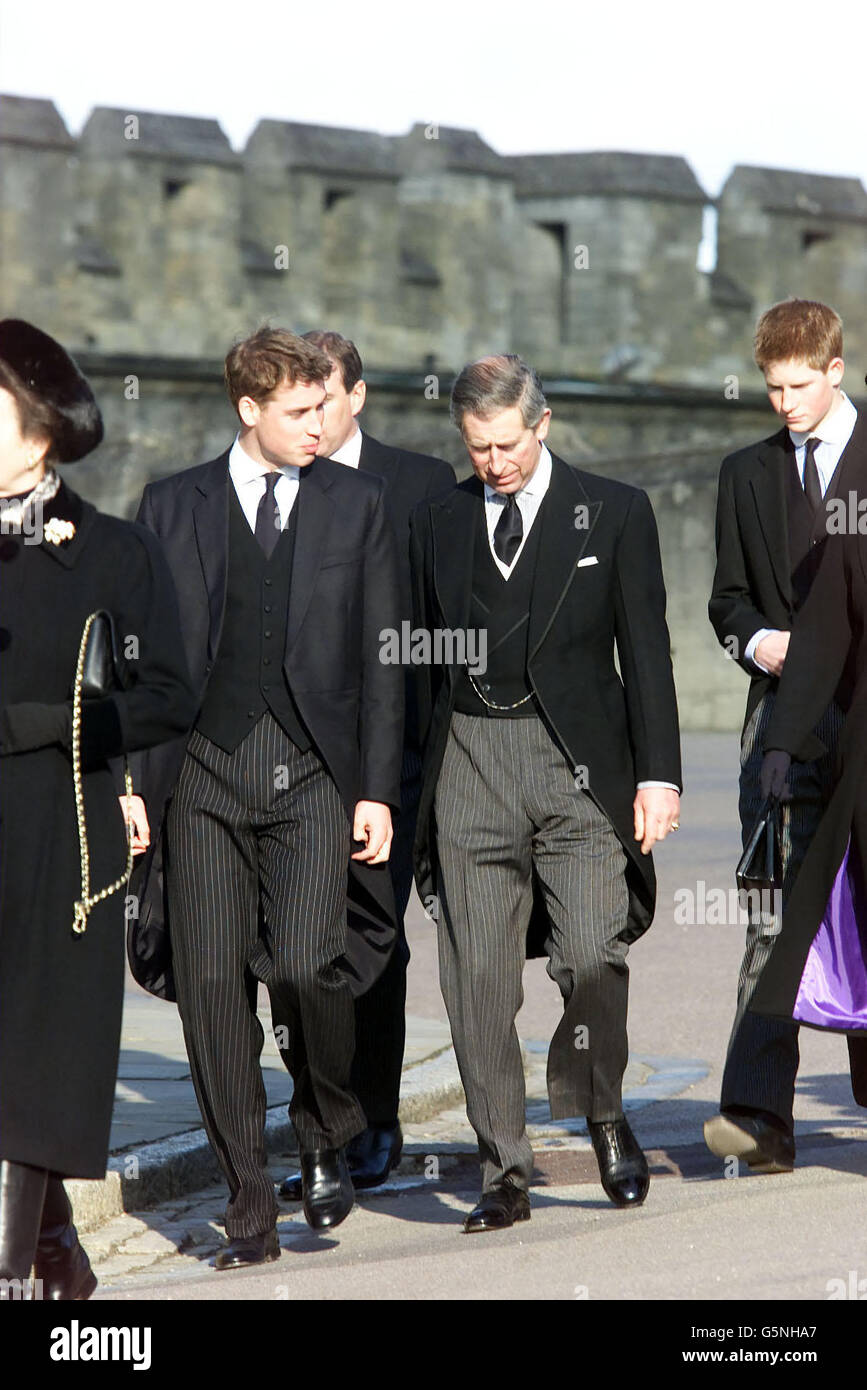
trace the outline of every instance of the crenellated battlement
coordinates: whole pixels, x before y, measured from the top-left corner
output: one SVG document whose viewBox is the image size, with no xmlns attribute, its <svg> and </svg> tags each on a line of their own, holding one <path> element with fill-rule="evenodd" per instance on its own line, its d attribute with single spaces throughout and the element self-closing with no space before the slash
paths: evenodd
<svg viewBox="0 0 867 1390">
<path fill-rule="evenodd" d="M 522 352 L 548 376 L 722 387 L 730 374 L 751 374 L 751 336 L 757 313 L 788 294 L 826 299 L 844 315 L 848 358 L 867 360 L 862 288 L 867 279 L 867 194 L 859 180 L 736 165 L 717 200 L 708 197 L 685 159 L 627 151 L 501 156 L 473 131 L 417 124 L 403 137 L 271 119 L 260 120 L 242 152 L 234 151 L 217 120 L 97 107 L 74 138 L 51 101 L 3 95 L 0 99 L 0 252 L 3 268 L 1 313 L 30 317 L 79 351 L 218 358 L 233 339 L 266 319 L 298 328 L 332 326 L 358 341 L 368 367 L 450 370 L 482 352 L 506 348 Z M 707 208 L 717 215 L 717 265 L 707 272 L 696 265 Z"/>
</svg>

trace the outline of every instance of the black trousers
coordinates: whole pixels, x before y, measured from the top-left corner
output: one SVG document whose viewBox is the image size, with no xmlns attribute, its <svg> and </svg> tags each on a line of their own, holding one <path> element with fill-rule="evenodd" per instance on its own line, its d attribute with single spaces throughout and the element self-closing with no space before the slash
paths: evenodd
<svg viewBox="0 0 867 1390">
<path fill-rule="evenodd" d="M 404 919 L 413 883 L 413 846 L 421 784 L 421 758 L 416 750 L 406 749 L 403 756 L 401 790 L 401 809 L 396 821 L 389 863 L 394 891 L 398 929 L 398 937 L 387 965 L 373 986 L 355 1001 L 356 1049 L 352 1072 L 352 1086 L 364 1110 L 368 1126 L 387 1129 L 397 1123 L 401 1076 L 405 1044 L 405 1017 L 407 968 L 410 957 L 404 926 Z"/>
<path fill-rule="evenodd" d="M 742 1107 L 769 1112 L 792 1129 L 795 1081 L 799 1062 L 798 1024 L 750 1013 L 749 1004 L 781 926 L 780 915 L 751 918 L 739 977 L 736 1013 L 728 1047 L 721 1092 L 721 1108 Z M 792 800 L 782 806 L 782 908 L 786 903 L 795 878 L 833 790 L 836 751 L 843 722 L 842 711 L 833 703 L 825 712 L 814 731 L 830 751 L 810 764 L 793 762 L 790 777 Z M 760 773 L 763 757 L 762 744 L 773 710 L 776 695 L 769 692 L 755 709 L 742 741 L 739 807 L 744 845 L 754 825 L 761 806 Z"/>
<path fill-rule="evenodd" d="M 206 1130 L 230 1187 L 225 1227 L 230 1239 L 268 1230 L 277 1218 L 274 1188 L 267 1175 L 264 1136 L 266 1096 L 259 1060 L 264 1035 L 256 1013 L 257 981 L 265 982 L 270 994 L 275 1035 L 295 1086 L 289 1112 L 303 1150 L 341 1146 L 364 1127 L 364 1115 L 349 1086 L 354 1043 L 353 1001 L 339 964 L 345 946 L 347 870 L 351 830 L 335 784 L 314 751 L 300 752 L 268 712 L 231 755 L 194 731 L 168 816 L 168 892 L 178 1001 L 195 1089 Z"/>
</svg>

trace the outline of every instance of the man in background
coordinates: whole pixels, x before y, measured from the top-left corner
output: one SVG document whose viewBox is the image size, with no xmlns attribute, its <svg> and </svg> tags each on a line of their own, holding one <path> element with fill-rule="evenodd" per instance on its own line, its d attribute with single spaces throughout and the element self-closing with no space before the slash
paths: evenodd
<svg viewBox="0 0 867 1390">
<path fill-rule="evenodd" d="M 348 1146 L 347 1157 L 354 1186 L 359 1190 L 381 1185 L 401 1158 L 402 1136 L 398 1118 L 399 1092 L 405 1042 L 406 974 L 409 954 L 403 922 L 413 881 L 412 850 L 420 788 L 421 765 L 415 680 L 411 668 L 405 668 L 406 714 L 401 783 L 401 808 L 396 823 L 389 864 L 394 888 L 399 936 L 388 964 L 374 985 L 355 1002 L 356 1049 L 351 1082 L 367 1118 L 367 1126 Z M 412 610 L 408 550 L 410 513 L 417 504 L 455 485 L 454 469 L 441 459 L 382 444 L 358 425 L 367 395 L 361 359 L 354 342 L 333 331 L 311 331 L 302 337 L 329 358 L 332 370 L 325 383 L 326 395 L 318 453 L 350 468 L 376 475 L 385 482 L 385 508 L 398 540 L 400 620 L 412 621 Z M 283 1181 L 280 1194 L 294 1201 L 301 1197 L 300 1173 Z"/>
</svg>

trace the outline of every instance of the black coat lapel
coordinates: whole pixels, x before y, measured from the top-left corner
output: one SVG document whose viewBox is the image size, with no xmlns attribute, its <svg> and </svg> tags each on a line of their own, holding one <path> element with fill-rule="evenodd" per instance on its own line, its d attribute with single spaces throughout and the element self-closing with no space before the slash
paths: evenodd
<svg viewBox="0 0 867 1390">
<path fill-rule="evenodd" d="M 298 636 L 318 578 L 324 545 L 334 514 L 333 501 L 326 495 L 333 481 L 319 465 L 319 459 L 302 469 L 296 504 L 299 508 L 292 568 L 287 628 L 286 651 L 287 659 Z"/>
<path fill-rule="evenodd" d="M 861 499 L 867 494 L 867 419 L 858 411 L 852 434 L 841 455 L 838 465 L 830 482 L 826 497 L 839 497 L 848 503 L 848 490 L 856 491 Z"/>
<path fill-rule="evenodd" d="M 474 477 L 457 487 L 432 509 L 434 587 L 446 627 L 453 629 L 466 629 L 468 625 L 472 587 L 474 551 L 478 509 L 484 506 L 484 488 L 480 480 Z"/>
<path fill-rule="evenodd" d="M 208 659 L 214 661 L 219 644 L 226 598 L 228 543 L 228 485 L 229 487 L 228 451 L 209 465 L 204 478 L 196 484 L 200 496 L 193 506 L 193 518 L 200 563 L 207 588 L 209 611 Z"/>
<path fill-rule="evenodd" d="M 867 495 L 867 429 L 860 415 L 858 415 L 851 435 L 841 454 L 824 495 L 824 504 L 815 514 L 812 531 L 812 541 L 819 544 L 827 535 L 830 513 L 828 509 L 829 503 L 838 499 L 844 503 L 848 513 L 849 499 L 848 494 L 853 491 L 860 497 Z"/>
<path fill-rule="evenodd" d="M 97 513 L 92 504 L 86 502 L 62 480 L 60 488 L 53 498 L 43 504 L 41 517 L 42 529 L 41 548 L 66 568 L 71 568 L 76 564 Z M 74 534 L 69 538 L 53 544 L 45 535 L 46 526 L 52 535 L 51 521 L 69 522 L 74 528 Z"/>
<path fill-rule="evenodd" d="M 552 476 L 539 521 L 542 527 L 530 609 L 528 636 L 528 658 L 532 658 L 545 636 L 574 578 L 578 562 L 582 557 L 599 516 L 603 503 L 590 499 L 575 471 L 552 454 Z"/>
<path fill-rule="evenodd" d="M 760 447 L 758 455 L 761 467 L 752 478 L 751 482 L 759 523 L 764 536 L 770 560 L 781 595 L 788 606 L 792 605 L 791 570 L 785 489 L 786 470 L 792 466 L 792 451 L 786 446 L 787 434 L 783 431 Z"/>
</svg>

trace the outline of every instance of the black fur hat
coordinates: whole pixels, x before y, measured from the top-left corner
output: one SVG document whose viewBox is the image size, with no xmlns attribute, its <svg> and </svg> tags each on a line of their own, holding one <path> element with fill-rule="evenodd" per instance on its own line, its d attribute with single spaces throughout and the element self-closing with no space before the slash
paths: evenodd
<svg viewBox="0 0 867 1390">
<path fill-rule="evenodd" d="M 58 423 L 52 433 L 52 454 L 59 463 L 78 461 L 98 446 L 103 436 L 102 416 L 89 385 L 70 356 L 57 341 L 30 323 L 16 319 L 5 319 L 0 322 L 0 360 L 11 369 L 27 389 L 51 407 Z"/>
</svg>

